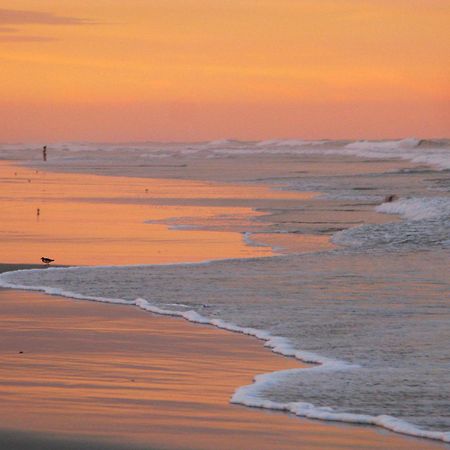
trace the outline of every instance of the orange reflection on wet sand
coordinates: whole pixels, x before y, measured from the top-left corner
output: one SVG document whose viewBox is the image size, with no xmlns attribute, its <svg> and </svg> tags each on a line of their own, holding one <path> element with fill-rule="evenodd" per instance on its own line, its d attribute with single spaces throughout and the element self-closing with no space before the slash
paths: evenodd
<svg viewBox="0 0 450 450">
<path fill-rule="evenodd" d="M 316 421 L 307 421 L 283 414 L 252 409 L 229 404 L 229 398 L 237 387 L 251 382 L 255 374 L 301 366 L 298 361 L 273 354 L 255 339 L 205 326 L 194 325 L 180 319 L 157 317 L 131 307 L 70 300 L 35 293 L 0 290 L 0 422 L 2 428 L 47 432 L 54 436 L 63 434 L 103 438 L 119 443 L 125 443 L 124 448 L 135 448 L 140 442 L 152 448 L 239 449 L 256 449 L 333 448 L 422 449 L 440 448 L 432 442 L 401 437 L 376 428 L 338 425 Z"/>
<path fill-rule="evenodd" d="M 11 263 L 30 263 L 39 262 L 41 256 L 53 258 L 57 264 L 78 265 L 134 264 L 202 261 L 212 259 L 267 256 L 273 253 L 268 247 L 250 247 L 243 242 L 241 234 L 237 232 L 170 229 L 165 225 L 144 223 L 149 220 L 158 221 L 179 216 L 205 218 L 218 215 L 236 215 L 244 217 L 254 217 L 260 214 L 247 207 L 213 206 L 204 205 L 196 206 L 167 206 L 152 204 L 157 199 L 213 199 L 220 200 L 241 199 L 306 199 L 315 195 L 271 190 L 265 186 L 216 184 L 195 181 L 117 177 L 105 177 L 93 175 L 63 174 L 38 171 L 14 166 L 3 161 L 0 165 L 1 198 L 0 227 L 1 261 Z"/>
</svg>

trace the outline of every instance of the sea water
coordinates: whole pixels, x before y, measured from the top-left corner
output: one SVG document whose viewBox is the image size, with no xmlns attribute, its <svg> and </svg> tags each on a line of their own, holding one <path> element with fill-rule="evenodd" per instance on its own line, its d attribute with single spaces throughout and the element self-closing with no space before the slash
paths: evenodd
<svg viewBox="0 0 450 450">
<path fill-rule="evenodd" d="M 336 247 L 330 250 L 297 254 L 287 251 L 269 258 L 212 261 L 194 264 L 60 268 L 11 272 L 0 275 L 0 285 L 37 290 L 81 299 L 130 304 L 156 313 L 173 315 L 258 337 L 276 352 L 315 364 L 310 368 L 258 375 L 252 385 L 238 388 L 230 401 L 245 405 L 289 411 L 300 416 L 329 420 L 373 424 L 404 433 L 450 442 L 450 300 L 449 291 L 450 219 L 450 142 L 407 139 L 400 141 L 357 142 L 307 141 L 277 141 L 255 142 L 222 141 L 192 144 L 61 144 L 52 156 L 64 171 L 88 166 L 121 167 L 132 157 L 142 167 L 142 161 L 164 161 L 170 164 L 189 164 L 194 161 L 213 160 L 216 165 L 254 161 L 255 167 L 269 160 L 304 162 L 305 171 L 297 174 L 282 173 L 255 181 L 276 184 L 278 189 L 322 192 L 315 203 L 305 214 L 312 220 L 282 221 L 284 211 L 266 211 L 266 220 L 257 217 L 252 224 L 230 217 L 203 223 L 191 223 L 181 218 L 171 222 L 170 226 L 224 229 L 240 232 L 249 245 L 265 245 L 257 240 L 259 234 L 329 234 Z M 335 219 L 349 213 L 353 218 L 370 210 L 393 217 L 391 222 L 372 223 Z M 34 149 L 11 145 L 2 147 L 3 158 L 27 159 Z M 350 162 L 356 162 L 362 170 L 348 173 L 343 168 Z M 377 160 L 386 163 L 383 171 L 370 169 Z M 341 172 L 335 168 L 340 157 L 345 159 Z M 382 201 L 389 194 L 397 195 L 392 202 Z M 405 167 L 399 167 L 398 161 L 405 161 Z M 247 172 L 246 181 L 253 179 Z"/>
</svg>

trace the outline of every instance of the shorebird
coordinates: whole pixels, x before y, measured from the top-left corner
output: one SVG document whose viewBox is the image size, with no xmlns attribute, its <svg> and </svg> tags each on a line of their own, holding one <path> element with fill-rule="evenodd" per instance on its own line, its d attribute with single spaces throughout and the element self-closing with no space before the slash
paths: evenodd
<svg viewBox="0 0 450 450">
<path fill-rule="evenodd" d="M 55 260 L 53 259 L 52 259 L 45 257 L 41 257 L 41 261 L 45 264 L 48 265 Z"/>
</svg>

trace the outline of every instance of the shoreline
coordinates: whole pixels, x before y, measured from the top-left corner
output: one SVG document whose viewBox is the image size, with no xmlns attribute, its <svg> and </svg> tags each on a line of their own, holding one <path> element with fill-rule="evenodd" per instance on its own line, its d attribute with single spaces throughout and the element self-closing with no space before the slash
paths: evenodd
<svg viewBox="0 0 450 450">
<path fill-rule="evenodd" d="M 189 264 L 188 262 L 187 264 Z M 234 331 L 236 331 L 235 329 Z M 195 262 L 194 263 L 195 265 Z M 292 355 L 291 354 L 291 356 L 292 356 Z"/>
<path fill-rule="evenodd" d="M 86 443 L 105 446 L 105 450 L 127 448 L 125 443 L 133 434 L 136 448 L 221 448 L 304 448 L 389 448 L 396 449 L 440 447 L 438 443 L 394 434 L 375 427 L 305 420 L 288 414 L 231 405 L 228 398 L 237 386 L 251 380 L 257 372 L 302 367 L 298 361 L 274 354 L 257 340 L 238 334 L 164 317 L 125 307 L 73 300 L 40 293 L 3 289 L 0 293 L 3 325 L 1 329 L 3 348 L 9 347 L 9 352 L 3 353 L 0 418 L 3 424 L 0 437 L 17 435 L 18 440 L 24 438 L 20 428 L 11 424 L 17 415 L 20 424 L 31 423 L 25 428 L 38 440 L 42 437 L 69 443 L 75 438 L 74 448 L 90 448 Z M 30 448 L 23 444 L 9 449 L 24 450 Z M 21 381 L 24 362 L 27 368 L 26 377 Z M 8 420 L 10 432 L 4 429 Z M 70 425 L 76 417 L 76 426 Z M 15 414 L 10 415 L 12 404 Z"/>
<path fill-rule="evenodd" d="M 58 265 L 135 265 L 161 263 L 195 262 L 212 260 L 271 256 L 275 254 L 270 246 L 247 246 L 240 230 L 251 226 L 251 219 L 264 214 L 255 210 L 254 203 L 261 205 L 292 205 L 312 199 L 315 194 L 275 191 L 263 185 L 244 188 L 240 185 L 207 183 L 194 180 L 161 180 L 77 174 L 42 172 L 25 169 L 20 170 L 10 163 L 0 160 L 0 174 L 4 189 L 3 209 L 5 219 L 0 231 L 3 235 L 2 246 L 9 263 L 30 263 L 44 255 L 53 258 Z M 330 248 L 329 236 L 310 236 L 306 234 L 299 240 L 313 248 Z M 194 229 L 170 228 L 173 221 L 193 223 Z M 210 231 L 204 224 L 213 222 L 214 226 Z M 227 226 L 226 217 L 232 223 Z"/>
<path fill-rule="evenodd" d="M 369 430 L 373 428 L 375 432 L 386 432 L 407 440 L 430 443 L 425 448 L 430 448 L 434 445 L 448 447 L 447 443 L 440 438 L 436 438 L 424 435 L 414 433 L 402 430 L 412 425 L 387 416 L 372 417 L 372 422 L 367 419 L 363 421 L 358 420 L 357 415 L 330 412 L 325 414 L 320 412 L 320 408 L 316 411 L 308 406 L 304 411 L 295 404 L 278 404 L 259 399 L 258 391 L 262 389 L 266 382 L 271 383 L 273 377 L 278 377 L 293 370 L 305 370 L 317 368 L 321 370 L 333 370 L 333 366 L 337 364 L 344 368 L 347 363 L 338 361 L 301 351 L 291 347 L 289 341 L 284 338 L 268 335 L 263 330 L 243 329 L 232 324 L 228 324 L 220 320 L 210 320 L 196 314 L 192 316 L 188 311 L 187 315 L 171 311 L 166 311 L 150 305 L 144 300 L 139 299 L 132 303 L 104 301 L 100 299 L 78 298 L 66 294 L 50 293 L 40 290 L 5 287 L 0 287 L 0 298 L 3 291 L 22 292 L 58 299 L 104 306 L 116 306 L 120 307 L 137 306 L 138 312 L 150 312 L 152 319 L 174 320 L 181 319 L 190 326 L 202 326 L 213 331 L 222 332 L 247 339 L 247 337 L 255 338 L 256 343 L 262 352 L 270 351 L 270 354 L 289 362 L 294 362 L 296 366 L 282 369 L 273 367 L 263 374 L 256 374 L 252 368 L 252 383 L 233 387 L 233 393 L 228 399 L 227 404 L 259 411 L 290 416 L 295 420 L 319 422 L 325 426 L 338 424 L 347 427 L 360 426 Z M 390 443 L 390 448 L 394 449 L 396 444 Z M 18 265 L 16 270 L 22 270 L 22 266 Z M 0 274 L 4 271 L 0 263 Z M 418 444 L 413 448 L 422 448 Z M 8 265 L 10 269 L 15 266 Z M 264 360 L 269 357 L 265 355 Z"/>
</svg>

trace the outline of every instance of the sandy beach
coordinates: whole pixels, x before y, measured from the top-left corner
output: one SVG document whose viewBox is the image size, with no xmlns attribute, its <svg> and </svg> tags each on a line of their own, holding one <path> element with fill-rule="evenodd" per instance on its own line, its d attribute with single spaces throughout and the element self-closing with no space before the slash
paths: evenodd
<svg viewBox="0 0 450 450">
<path fill-rule="evenodd" d="M 194 325 L 183 320 L 156 316 L 127 306 L 100 304 L 29 292 L 0 290 L 0 359 L 0 445 L 11 450 L 96 448 L 101 449 L 291 449 L 295 448 L 386 449 L 420 449 L 443 448 L 442 444 L 395 434 L 378 428 L 298 419 L 290 415 L 233 405 L 228 402 L 237 387 L 251 383 L 254 375 L 301 366 L 299 361 L 274 354 L 256 339 L 206 326 Z M 170 182 L 73 174 L 45 173 L 1 163 L 4 191 L 3 206 L 8 222 L 3 222 L 3 262 L 29 265 L 2 265 L 1 271 L 36 267 L 31 264 L 46 250 L 61 264 L 106 264 L 178 262 L 230 257 L 258 257 L 273 254 L 270 247 L 248 246 L 236 232 L 170 230 L 163 224 L 141 224 L 150 214 L 156 222 L 183 215 L 199 220 L 237 212 L 247 219 L 256 213 L 248 205 L 253 197 L 258 198 L 261 206 L 273 206 L 277 202 L 284 207 L 310 201 L 311 194 L 275 192 L 258 187 L 244 191 L 225 185 L 222 191 L 210 184 L 201 184 L 203 207 L 189 205 L 197 193 L 189 194 L 189 181 Z M 308 251 L 331 247 L 327 236 L 296 235 L 290 238 L 268 234 L 267 241 L 273 246 Z M 156 189 L 150 202 L 136 201 L 137 194 L 145 196 L 145 189 Z M 111 216 L 118 218 L 113 226 L 105 226 Z M 152 239 L 144 239 L 144 233 L 151 229 Z M 81 218 L 84 226 L 74 225 Z M 40 208 L 40 216 L 35 216 L 36 208 Z"/>
<path fill-rule="evenodd" d="M 274 254 L 269 246 L 248 247 L 243 240 L 241 234 L 221 229 L 220 218 L 232 216 L 238 218 L 241 226 L 249 223 L 252 218 L 265 215 L 252 209 L 255 204 L 261 207 L 285 206 L 310 201 L 316 194 L 275 191 L 263 185 L 248 186 L 205 182 L 193 180 L 179 180 L 55 173 L 15 166 L 8 162 L 0 161 L 0 178 L 2 186 L 2 222 L 0 226 L 3 263 L 28 263 L 39 262 L 42 255 L 52 255 L 59 265 L 114 265 L 193 262 L 215 259 L 264 257 Z M 184 217 L 187 223 L 212 223 L 216 217 L 218 222 L 215 230 L 171 229 L 165 223 Z M 303 235 L 300 239 L 313 248 L 330 248 L 329 238 Z"/>
<path fill-rule="evenodd" d="M 40 441 L 42 448 L 57 448 L 62 443 L 69 448 L 221 449 L 366 448 L 375 449 L 440 448 L 439 444 L 396 435 L 379 429 L 303 420 L 280 413 L 261 411 L 229 404 L 229 399 L 237 386 L 251 383 L 255 374 L 301 366 L 298 361 L 275 355 L 263 347 L 258 340 L 208 327 L 191 324 L 183 320 L 155 316 L 124 306 L 105 305 L 21 291 L 0 290 L 1 341 L 0 412 L 2 448 L 32 450 Z"/>
<path fill-rule="evenodd" d="M 450 449 L 450 238 L 450 0 L 125 0 L 1 0 L 0 17 L 0 450 L 416 450 Z"/>
</svg>

